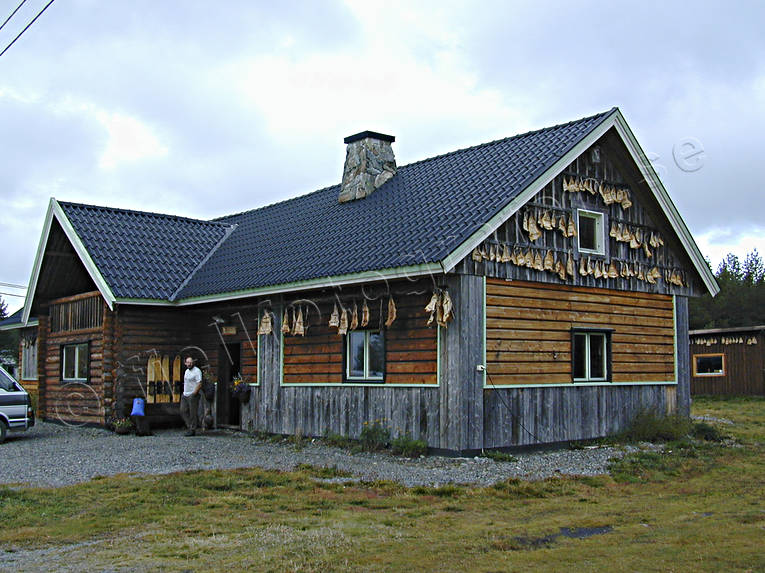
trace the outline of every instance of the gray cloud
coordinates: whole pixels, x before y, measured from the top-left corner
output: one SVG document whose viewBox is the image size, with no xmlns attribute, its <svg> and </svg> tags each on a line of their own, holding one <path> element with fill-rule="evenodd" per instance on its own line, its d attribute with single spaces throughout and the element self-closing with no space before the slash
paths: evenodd
<svg viewBox="0 0 765 573">
<path fill-rule="evenodd" d="M 394 4 L 363 22 L 360 9 L 337 2 L 118 2 L 74 0 L 55 4 L 0 61 L 0 148 L 5 162 L 0 173 L 0 196 L 8 223 L 0 231 L 0 241 L 15 247 L 3 256 L 2 282 L 27 281 L 48 197 L 209 217 L 252 208 L 338 182 L 343 158 L 342 136 L 364 129 L 388 130 L 397 136 L 396 153 L 402 163 L 620 106 L 646 151 L 658 156 L 662 177 L 691 230 L 729 238 L 764 231 L 758 170 L 765 131 L 765 39 L 760 30 L 765 10 L 758 2 L 702 3 L 564 1 Z M 105 168 L 99 164 L 109 141 L 108 128 L 97 114 L 131 118 L 144 126 L 167 152 Z M 705 146 L 704 167 L 685 173 L 672 162 L 672 146 L 685 137 L 695 137 Z M 279 86 L 252 63 L 269 57 L 287 70 Z M 43 4 L 27 3 L 18 25 L 28 21 Z M 305 120 L 305 127 L 283 124 L 292 114 Z M 0 46 L 11 39 L 14 29 L 0 33 Z M 415 85 L 413 80 L 431 74 L 434 82 Z M 294 109 L 274 109 L 282 100 L 290 101 Z M 267 93 L 266 104 L 252 100 Z M 305 93 L 276 92 L 303 88 Z"/>
</svg>

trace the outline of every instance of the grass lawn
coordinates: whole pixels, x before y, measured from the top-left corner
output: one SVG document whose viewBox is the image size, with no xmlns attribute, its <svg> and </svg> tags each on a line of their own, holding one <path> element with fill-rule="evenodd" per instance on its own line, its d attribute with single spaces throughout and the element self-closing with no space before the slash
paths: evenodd
<svg viewBox="0 0 765 573">
<path fill-rule="evenodd" d="M 635 453 L 616 466 L 614 477 L 559 478 L 536 482 L 511 480 L 486 488 L 454 487 L 408 489 L 388 482 L 346 486 L 316 482 L 314 478 L 332 475 L 333 471 L 307 467 L 291 473 L 251 470 L 193 472 L 147 477 L 116 476 L 58 489 L 0 489 L 0 546 L 0 568 L 18 558 L 23 568 L 93 570 L 135 570 L 390 571 L 521 571 L 525 570 L 582 571 L 765 571 L 765 399 L 696 399 L 693 413 L 733 420 L 734 425 L 717 425 L 737 443 L 683 441 L 669 444 L 663 453 Z"/>
</svg>

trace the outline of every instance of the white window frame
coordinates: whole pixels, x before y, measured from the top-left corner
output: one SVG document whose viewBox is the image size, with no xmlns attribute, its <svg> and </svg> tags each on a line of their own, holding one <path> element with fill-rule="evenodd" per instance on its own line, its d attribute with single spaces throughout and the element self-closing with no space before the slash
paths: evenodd
<svg viewBox="0 0 765 573">
<path fill-rule="evenodd" d="M 61 356 L 62 368 L 61 375 L 62 381 L 69 382 L 82 382 L 88 380 L 88 372 L 86 372 L 84 377 L 80 376 L 83 374 L 79 371 L 79 361 L 80 353 L 84 346 L 84 352 L 88 353 L 86 370 L 89 370 L 89 343 L 85 342 L 81 343 L 66 344 L 61 347 Z M 67 356 L 66 348 L 74 348 L 74 366 L 75 376 L 72 378 L 66 378 L 67 364 L 66 356 Z"/>
<path fill-rule="evenodd" d="M 609 365 L 611 349 L 610 348 L 610 337 L 608 332 L 598 330 L 590 331 L 575 328 L 572 332 L 572 346 L 571 350 L 572 356 L 572 380 L 575 382 L 605 382 L 609 381 Z M 591 354 L 590 351 L 591 337 L 595 336 L 602 337 L 604 346 L 603 367 L 603 371 L 602 376 L 593 377 L 591 371 L 592 365 L 590 359 Z M 576 358 L 575 353 L 576 346 L 574 341 L 576 336 L 585 336 L 585 378 L 579 378 L 574 377 L 575 365 Z"/>
<path fill-rule="evenodd" d="M 385 375 L 385 359 L 383 356 L 383 373 L 379 376 L 369 376 L 369 355 L 370 357 L 369 343 L 371 334 L 381 334 L 384 338 L 384 333 L 377 330 L 365 330 L 363 331 L 357 330 L 355 331 L 349 331 L 346 335 L 345 370 L 346 380 L 351 381 L 384 381 Z M 364 376 L 353 376 L 350 374 L 351 368 L 351 333 L 361 333 L 362 331 L 365 335 L 364 340 Z M 383 339 L 383 350 L 386 342 Z"/>
<path fill-rule="evenodd" d="M 582 209 L 577 209 L 577 226 L 578 230 L 577 239 L 578 248 L 580 252 L 601 255 L 605 255 L 605 217 L 604 213 Z M 582 233 L 581 232 L 582 227 L 581 222 L 582 217 L 595 220 L 595 249 L 591 249 L 582 247 L 581 242 Z"/>
</svg>

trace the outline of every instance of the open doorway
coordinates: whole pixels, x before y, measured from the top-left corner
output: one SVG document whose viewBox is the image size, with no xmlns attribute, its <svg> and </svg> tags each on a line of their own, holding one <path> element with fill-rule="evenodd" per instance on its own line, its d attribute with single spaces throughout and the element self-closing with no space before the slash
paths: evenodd
<svg viewBox="0 0 765 573">
<path fill-rule="evenodd" d="M 241 343 L 231 343 L 220 346 L 218 356 L 218 382 L 216 399 L 217 407 L 216 414 L 218 426 L 232 426 L 239 427 L 241 420 L 240 415 L 241 403 L 231 394 L 231 384 L 233 379 L 241 370 Z"/>
</svg>

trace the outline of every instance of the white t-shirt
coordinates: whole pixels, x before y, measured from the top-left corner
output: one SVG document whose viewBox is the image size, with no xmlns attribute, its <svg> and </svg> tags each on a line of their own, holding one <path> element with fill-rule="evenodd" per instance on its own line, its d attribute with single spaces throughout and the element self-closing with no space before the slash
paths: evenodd
<svg viewBox="0 0 765 573">
<path fill-rule="evenodd" d="M 200 368 L 193 366 L 189 369 L 187 369 L 184 375 L 184 387 L 183 396 L 189 396 L 193 393 L 197 386 L 202 380 L 202 374 Z"/>
</svg>

